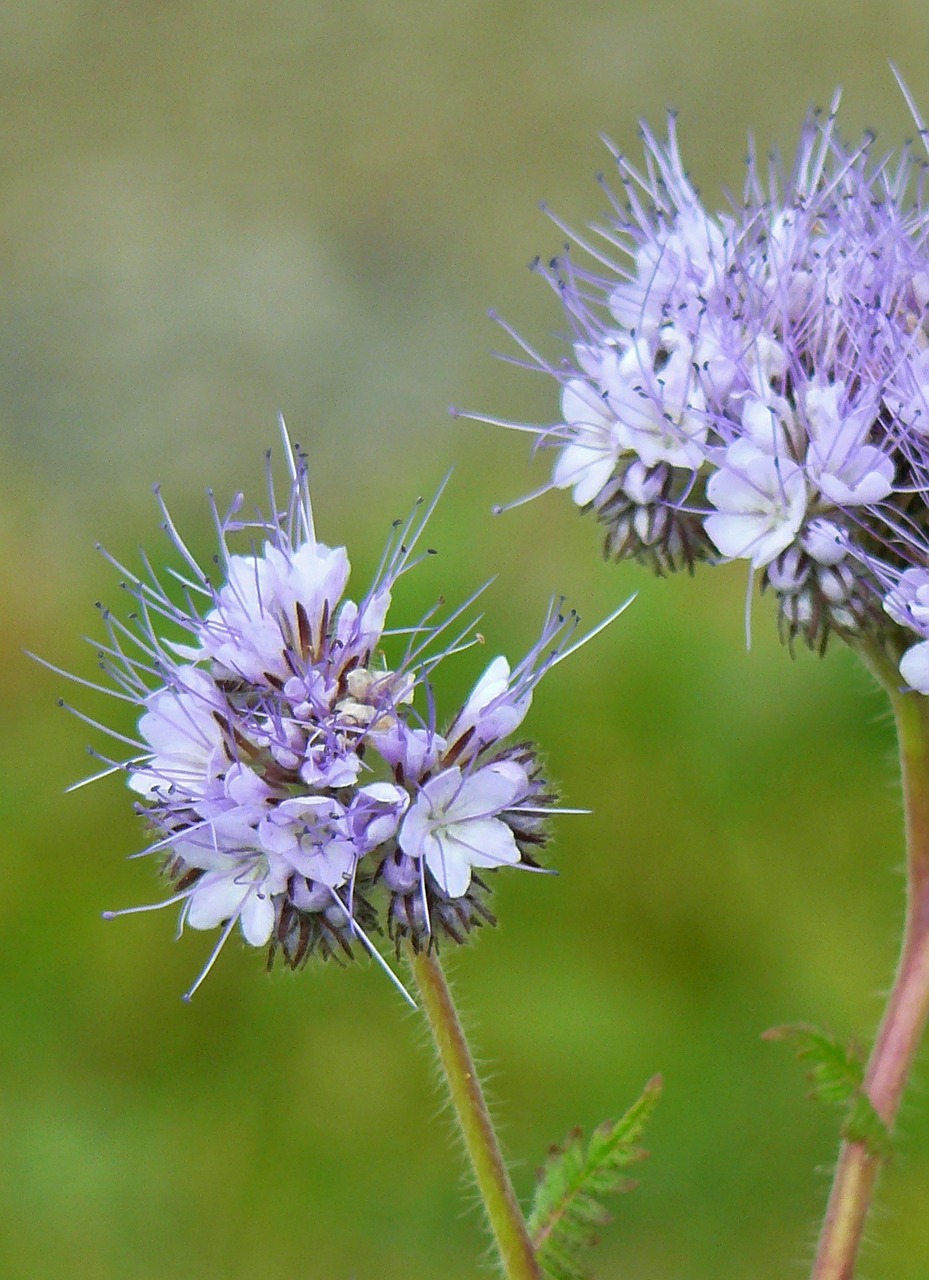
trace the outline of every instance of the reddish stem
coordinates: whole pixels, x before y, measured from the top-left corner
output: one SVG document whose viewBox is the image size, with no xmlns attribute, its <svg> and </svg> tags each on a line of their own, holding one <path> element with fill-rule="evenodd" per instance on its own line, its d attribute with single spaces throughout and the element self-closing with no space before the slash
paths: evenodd
<svg viewBox="0 0 929 1280">
<path fill-rule="evenodd" d="M 864 1088 L 879 1116 L 891 1131 L 929 1013 L 929 697 L 899 690 L 899 678 L 894 668 L 888 678 L 880 671 L 895 711 L 904 793 L 907 848 L 907 910 L 904 937 L 898 969 L 865 1076 Z M 841 1148 L 811 1280 L 852 1280 L 863 1229 L 882 1160 L 862 1142 L 844 1142 Z"/>
</svg>

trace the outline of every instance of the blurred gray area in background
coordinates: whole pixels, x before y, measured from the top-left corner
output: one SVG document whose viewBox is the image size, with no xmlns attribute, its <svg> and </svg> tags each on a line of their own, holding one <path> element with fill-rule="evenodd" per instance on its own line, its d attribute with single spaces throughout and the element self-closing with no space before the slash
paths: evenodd
<svg viewBox="0 0 929 1280">
<path fill-rule="evenodd" d="M 446 461 L 472 446 L 447 430 L 443 414 L 450 399 L 482 404 L 506 379 L 483 354 L 498 340 L 485 311 L 499 306 L 537 341 L 558 321 L 549 297 L 521 270 L 534 254 L 557 251 L 563 235 L 537 213 L 540 199 L 580 226 L 603 206 L 592 175 L 609 161 L 596 136 L 603 130 L 633 152 L 641 114 L 660 130 L 665 106 L 680 108 L 683 149 L 696 180 L 709 194 L 740 183 L 746 129 L 790 147 L 809 103 L 826 103 L 838 81 L 847 85 L 847 130 L 874 124 L 894 143 L 908 123 L 885 59 L 894 55 L 922 98 L 929 14 L 916 4 L 685 4 L 371 3 L 69 3 L 65 0 L 10 1 L 0 9 L 0 437 L 7 468 L 34 479 L 66 473 L 79 490 L 158 478 L 199 489 L 207 468 L 217 485 L 235 482 L 239 442 L 268 441 L 279 409 L 329 468 L 357 451 L 406 471 L 405 449 L 430 445 Z M 528 382 L 507 395 L 548 415 L 553 411 Z"/>
</svg>

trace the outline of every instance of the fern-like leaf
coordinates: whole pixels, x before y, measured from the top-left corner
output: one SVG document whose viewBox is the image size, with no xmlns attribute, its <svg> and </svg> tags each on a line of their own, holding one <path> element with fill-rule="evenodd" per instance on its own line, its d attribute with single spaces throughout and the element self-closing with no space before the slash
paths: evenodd
<svg viewBox="0 0 929 1280">
<path fill-rule="evenodd" d="M 845 1046 L 833 1036 L 818 1028 L 804 1024 L 793 1024 L 774 1028 L 764 1033 L 763 1039 L 785 1041 L 793 1046 L 798 1058 L 806 1064 L 811 1098 L 840 1107 L 845 1113 L 841 1133 L 846 1141 L 863 1143 L 871 1156 L 886 1158 L 892 1153 L 892 1140 L 889 1132 L 864 1090 L 864 1065 L 860 1051 L 854 1043 Z"/>
<path fill-rule="evenodd" d="M 572 1131 L 561 1146 L 552 1148 L 540 1174 L 528 1227 L 539 1264 L 553 1280 L 589 1280 L 590 1274 L 583 1262 L 583 1251 L 597 1243 L 599 1230 L 610 1221 L 612 1216 L 602 1203 L 602 1198 L 631 1190 L 637 1183 L 624 1175 L 628 1166 L 645 1158 L 648 1154 L 641 1146 L 642 1134 L 661 1093 L 661 1079 L 657 1075 L 646 1086 L 641 1096 L 618 1121 L 604 1123 L 595 1130 L 586 1146 L 580 1129 Z"/>
</svg>

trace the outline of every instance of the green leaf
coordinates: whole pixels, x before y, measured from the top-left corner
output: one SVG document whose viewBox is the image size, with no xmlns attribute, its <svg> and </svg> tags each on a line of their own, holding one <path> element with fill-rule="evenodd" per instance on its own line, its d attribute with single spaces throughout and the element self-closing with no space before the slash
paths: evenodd
<svg viewBox="0 0 929 1280">
<path fill-rule="evenodd" d="M 662 1083 L 657 1075 L 646 1086 L 641 1096 L 618 1121 L 601 1124 L 594 1132 L 586 1149 L 580 1129 L 572 1131 L 561 1146 L 553 1147 L 540 1174 L 528 1226 L 539 1264 L 553 1280 L 589 1280 L 590 1274 L 579 1255 L 598 1241 L 598 1231 L 613 1218 L 601 1202 L 603 1197 L 630 1191 L 637 1183 L 624 1174 L 628 1166 L 645 1158 L 648 1154 L 640 1145 L 643 1132 L 660 1096 Z"/>
<path fill-rule="evenodd" d="M 860 1142 L 865 1146 L 869 1154 L 887 1160 L 893 1153 L 893 1140 L 888 1128 L 876 1111 L 868 1096 L 862 1092 L 856 1099 L 847 1114 L 841 1130 L 842 1138 L 850 1142 Z"/>
<path fill-rule="evenodd" d="M 786 1041 L 792 1044 L 799 1059 L 808 1064 L 807 1077 L 812 1087 L 810 1096 L 815 1099 L 839 1105 L 849 1105 L 862 1090 L 864 1069 L 860 1054 L 855 1045 L 844 1046 L 826 1032 L 805 1024 L 791 1024 L 773 1028 L 763 1034 L 762 1039 L 773 1041 Z"/>
<path fill-rule="evenodd" d="M 791 1024 L 771 1029 L 763 1034 L 763 1040 L 791 1042 L 799 1059 L 807 1065 L 807 1078 L 811 1085 L 810 1098 L 841 1107 L 845 1112 L 841 1133 L 846 1141 L 864 1143 L 869 1155 L 886 1159 L 892 1152 L 892 1140 L 889 1132 L 864 1090 L 864 1062 L 858 1046 L 853 1042 L 846 1047 L 835 1037 L 820 1029 L 806 1024 Z"/>
</svg>

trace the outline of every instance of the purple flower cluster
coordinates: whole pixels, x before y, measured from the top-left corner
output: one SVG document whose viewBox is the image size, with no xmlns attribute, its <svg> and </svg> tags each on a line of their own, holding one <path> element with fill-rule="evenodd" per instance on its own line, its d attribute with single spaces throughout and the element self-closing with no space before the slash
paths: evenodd
<svg viewBox="0 0 929 1280">
<path fill-rule="evenodd" d="M 127 624 L 105 613 L 109 639 L 100 662 L 120 697 L 142 708 L 137 739 L 127 760 L 105 760 L 107 772 L 124 771 L 153 837 L 147 851 L 159 856 L 173 892 L 161 905 L 179 904 L 181 926 L 222 931 L 197 987 L 236 924 L 247 942 L 296 967 L 310 955 L 350 956 L 357 941 L 377 956 L 369 937 L 373 930 L 420 949 L 440 934 L 460 942 L 476 925 L 494 920 L 484 901 L 488 875 L 503 866 L 534 868 L 554 803 L 531 746 L 509 742 L 529 709 L 536 682 L 563 654 L 576 620 L 551 609 L 537 644 L 513 671 L 503 657 L 494 658 L 446 729 L 437 727 L 430 678 L 440 660 L 480 639 L 462 619 L 471 601 L 438 622 L 433 611 L 411 628 L 387 628 L 393 586 L 411 564 L 431 509 L 398 525 L 374 583 L 358 604 L 345 596 L 350 564 L 345 550 L 316 540 L 304 459 L 287 445 L 292 481 L 285 508 L 279 511 L 269 473 L 271 516 L 242 522 L 240 497 L 224 518 L 214 510 L 219 537 L 216 582 L 201 569 L 162 507 L 166 527 L 185 565 L 164 584 L 149 567 L 143 580 L 119 566 L 138 608 Z M 229 539 L 244 532 L 250 551 L 232 551 Z"/>
<path fill-rule="evenodd" d="M 725 212 L 708 213 L 682 166 L 673 117 L 665 144 L 644 129 L 645 169 L 615 155 L 621 192 L 610 194 L 612 213 L 591 239 L 577 239 L 585 265 L 571 251 L 539 269 L 561 298 L 572 332 L 572 354 L 554 366 L 520 340 L 529 366 L 550 373 L 560 385 L 560 419 L 536 430 L 538 445 L 556 450 L 550 486 L 571 491 L 576 505 L 594 511 L 605 526 L 605 554 L 636 559 L 663 573 L 706 561 L 743 560 L 777 598 L 782 635 L 823 651 L 831 634 L 889 648 L 911 686 L 929 694 L 929 216 L 923 169 L 906 150 L 896 158 L 877 155 L 871 136 L 852 148 L 842 142 L 835 127 L 836 100 L 828 116 L 808 119 L 792 171 L 786 177 L 773 160 L 768 173 L 751 156 L 742 197 Z"/>
</svg>

